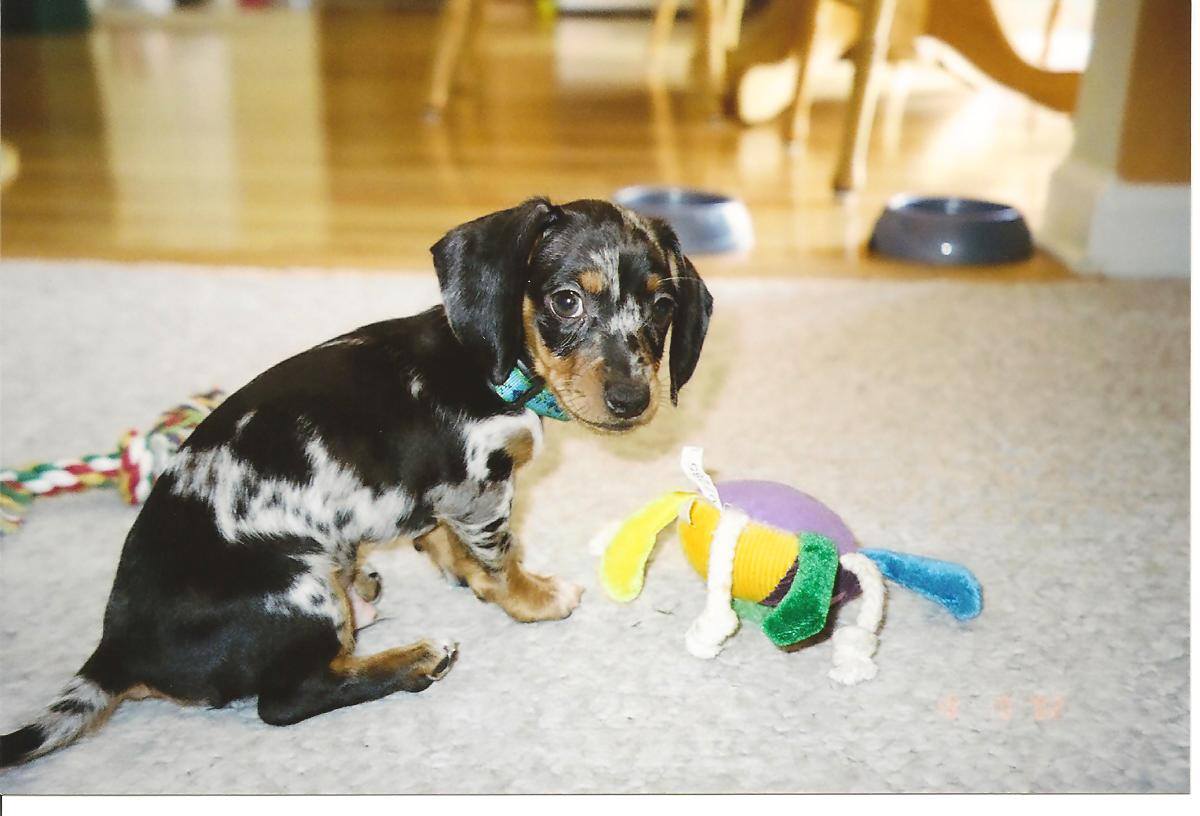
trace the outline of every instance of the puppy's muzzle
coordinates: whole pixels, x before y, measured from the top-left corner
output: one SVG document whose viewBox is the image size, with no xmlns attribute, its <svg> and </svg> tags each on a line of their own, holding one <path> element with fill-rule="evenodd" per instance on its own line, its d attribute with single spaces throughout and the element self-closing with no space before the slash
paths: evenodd
<svg viewBox="0 0 1200 816">
<path fill-rule="evenodd" d="M 649 384 L 632 378 L 619 377 L 611 379 L 605 384 L 604 393 L 604 400 L 606 406 L 613 416 L 623 420 L 633 419 L 644 413 L 650 402 L 651 394 Z"/>
</svg>

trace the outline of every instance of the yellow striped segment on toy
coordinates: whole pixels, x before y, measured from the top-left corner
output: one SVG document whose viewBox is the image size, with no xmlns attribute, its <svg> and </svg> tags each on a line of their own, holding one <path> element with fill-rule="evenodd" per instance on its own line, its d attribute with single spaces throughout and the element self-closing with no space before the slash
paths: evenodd
<svg viewBox="0 0 1200 816">
<path fill-rule="evenodd" d="M 795 532 L 788 532 L 751 520 L 739 537 L 734 563 L 732 596 L 759 604 L 773 591 L 797 559 L 800 547 Z M 692 504 L 689 523 L 680 522 L 679 530 L 682 547 L 689 562 L 703 578 L 707 576 L 710 545 L 720 517 L 718 509 L 704 499 L 696 498 Z"/>
<path fill-rule="evenodd" d="M 678 518 L 681 544 L 688 561 L 701 576 L 706 578 L 712 537 L 720 518 L 720 512 L 712 504 L 690 491 L 673 491 L 656 498 L 626 519 L 606 549 L 600 564 L 600 581 L 611 598 L 623 602 L 631 601 L 642 592 L 646 565 L 661 531 Z M 795 533 L 780 530 L 752 520 L 741 533 L 735 555 L 732 590 L 733 597 L 759 603 L 773 591 L 797 559 L 800 548 Z M 685 501 L 691 505 L 687 523 L 679 515 Z"/>
</svg>

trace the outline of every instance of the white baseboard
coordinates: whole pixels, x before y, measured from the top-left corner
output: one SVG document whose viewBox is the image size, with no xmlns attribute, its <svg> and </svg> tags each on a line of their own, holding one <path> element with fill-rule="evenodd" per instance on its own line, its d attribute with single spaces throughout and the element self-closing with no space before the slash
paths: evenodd
<svg viewBox="0 0 1200 816">
<path fill-rule="evenodd" d="M 1190 277 L 1190 184 L 1132 184 L 1121 180 L 1113 173 L 1072 158 L 1056 170 L 1052 177 L 1044 224 L 1037 236 L 1037 242 L 1078 273 L 1123 277 Z"/>
</svg>

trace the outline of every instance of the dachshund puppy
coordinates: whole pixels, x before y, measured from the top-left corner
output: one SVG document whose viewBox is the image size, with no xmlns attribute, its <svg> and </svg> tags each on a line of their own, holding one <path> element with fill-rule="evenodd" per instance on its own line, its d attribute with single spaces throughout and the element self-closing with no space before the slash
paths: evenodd
<svg viewBox="0 0 1200 816">
<path fill-rule="evenodd" d="M 365 326 L 276 365 L 228 398 L 194 432 L 154 487 L 127 536 L 107 608 L 101 644 L 37 721 L 1 738 L 0 759 L 5 767 L 47 753 L 99 724 L 122 700 L 155 696 L 215 707 L 256 695 L 258 713 L 266 723 L 284 725 L 403 690 L 417 693 L 446 674 L 456 655 L 456 644 L 429 639 L 362 658 L 354 654 L 355 630 L 372 621 L 381 581 L 362 558 L 371 547 L 408 537 L 451 577 L 520 621 L 565 619 L 579 603 L 582 587 L 526 571 L 509 525 L 515 470 L 538 452 L 542 439 L 541 413 L 572 418 L 597 431 L 619 432 L 650 421 L 661 401 L 657 375 L 670 328 L 669 393 L 673 403 L 697 365 L 712 306 L 711 297 L 668 226 L 601 201 L 583 200 L 559 206 L 537 198 L 455 228 L 431 248 L 445 304 L 420 314 Z"/>
</svg>

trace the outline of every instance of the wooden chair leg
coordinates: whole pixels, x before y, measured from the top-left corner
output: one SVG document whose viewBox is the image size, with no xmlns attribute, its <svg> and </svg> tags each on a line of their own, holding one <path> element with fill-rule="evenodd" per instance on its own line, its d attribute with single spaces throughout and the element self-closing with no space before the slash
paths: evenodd
<svg viewBox="0 0 1200 816">
<path fill-rule="evenodd" d="M 445 110 L 463 53 L 463 48 L 473 15 L 473 7 L 482 0 L 447 0 L 444 10 L 433 60 L 428 108 L 430 115 L 439 116 Z"/>
<path fill-rule="evenodd" d="M 833 184 L 836 191 L 847 191 L 859 188 L 866 179 L 866 156 L 870 138 L 871 126 L 878 97 L 877 78 L 879 64 L 885 57 L 897 0 L 864 0 L 859 39 L 854 52 L 855 72 L 851 97 L 846 111 L 839 157 Z"/>
<path fill-rule="evenodd" d="M 673 110 L 670 94 L 662 83 L 650 82 L 649 87 L 651 110 L 651 125 L 653 137 L 655 163 L 657 168 L 657 177 L 661 182 L 669 184 L 682 184 L 685 179 L 681 164 Z"/>
<path fill-rule="evenodd" d="M 947 44 L 978 69 L 995 80 L 1029 97 L 1040 104 L 1062 112 L 1074 111 L 1079 89 L 1080 73 L 1071 71 L 1063 72 L 1046 70 L 1025 61 L 1015 50 L 1007 38 L 991 2 L 954 0 L 929 0 L 926 30 L 928 35 Z"/>
<path fill-rule="evenodd" d="M 705 94 L 711 106 L 713 113 L 719 112 L 725 83 L 726 51 L 725 46 L 726 40 L 723 30 L 724 17 L 722 0 L 695 0 L 697 35 L 697 50 L 702 62 L 704 78 Z"/>
<path fill-rule="evenodd" d="M 666 47 L 669 41 L 681 0 L 660 0 L 656 11 L 652 29 L 648 65 L 648 73 L 652 79 L 661 79 Z"/>
<path fill-rule="evenodd" d="M 803 90 L 801 72 L 809 67 L 815 39 L 813 34 L 821 0 L 776 0 L 756 15 L 747 19 L 738 36 L 737 48 L 729 52 L 727 87 L 728 102 L 733 113 L 743 125 L 761 124 L 792 113 L 796 108 L 797 94 Z M 792 130 L 792 124 L 785 122 L 784 128 L 787 133 Z M 800 106 L 802 113 L 807 109 L 807 103 L 802 100 Z"/>
<path fill-rule="evenodd" d="M 473 0 L 462 47 L 456 71 L 453 76 L 451 90 L 455 87 L 473 87 L 481 81 L 480 61 L 479 57 L 480 51 L 479 44 L 486 3 L 482 0 Z"/>
<path fill-rule="evenodd" d="M 725 39 L 725 50 L 730 51 L 736 49 L 740 40 L 742 17 L 743 19 L 746 0 L 725 0 L 725 6 L 723 12 L 723 21 L 722 25 Z"/>
<path fill-rule="evenodd" d="M 811 108 L 811 93 L 810 72 L 813 62 L 813 50 L 820 0 L 806 0 L 798 5 L 801 18 L 798 24 L 795 51 L 798 67 L 795 92 L 791 103 L 785 112 L 784 125 L 784 140 L 789 143 L 801 142 L 807 139 L 809 127 L 809 116 Z"/>
</svg>

